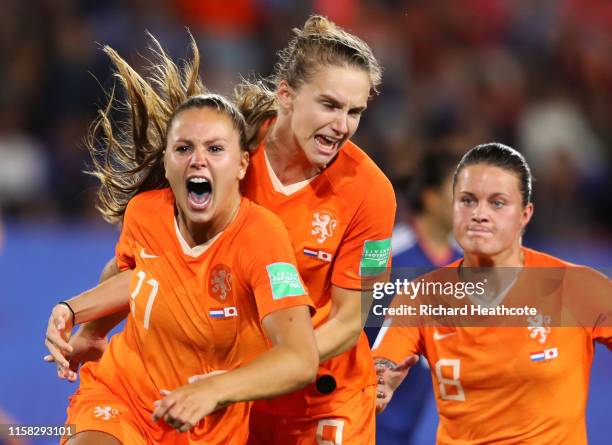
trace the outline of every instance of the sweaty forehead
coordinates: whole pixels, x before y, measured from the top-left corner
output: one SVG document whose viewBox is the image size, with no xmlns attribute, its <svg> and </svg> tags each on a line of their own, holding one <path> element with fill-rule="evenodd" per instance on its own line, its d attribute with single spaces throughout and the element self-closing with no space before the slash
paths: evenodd
<svg viewBox="0 0 612 445">
<path fill-rule="evenodd" d="M 464 192 L 479 195 L 505 194 L 508 195 L 520 195 L 520 186 L 519 179 L 514 173 L 499 167 L 483 164 L 477 164 L 468 166 L 463 168 L 458 176 L 455 188 L 455 192 Z"/>
</svg>

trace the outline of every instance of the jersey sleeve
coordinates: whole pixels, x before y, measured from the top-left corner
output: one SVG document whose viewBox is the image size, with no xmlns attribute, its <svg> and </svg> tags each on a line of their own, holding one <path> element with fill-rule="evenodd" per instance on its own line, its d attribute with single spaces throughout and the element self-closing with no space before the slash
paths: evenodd
<svg viewBox="0 0 612 445">
<path fill-rule="evenodd" d="M 135 268 L 135 258 L 136 244 L 133 236 L 134 230 L 134 226 L 136 219 L 134 214 L 136 213 L 135 202 L 136 196 L 129 201 L 125 211 L 120 237 L 115 249 L 115 254 L 118 266 L 121 271 Z"/>
<path fill-rule="evenodd" d="M 247 280 L 250 284 L 256 301 L 260 321 L 272 312 L 296 306 L 309 306 L 312 314 L 314 311 L 314 305 L 299 274 L 295 257 L 288 233 L 282 222 L 275 217 L 266 219 L 266 224 L 258 224 L 257 233 L 252 233 L 248 238 L 250 244 L 243 249 L 242 262 Z"/>
<path fill-rule="evenodd" d="M 612 283 L 609 278 L 599 271 L 583 266 L 574 266 L 566 269 L 564 280 L 565 299 L 564 303 L 566 311 L 572 316 L 572 320 L 579 326 L 583 326 L 587 328 L 593 341 L 602 343 L 612 350 Z"/>
<path fill-rule="evenodd" d="M 366 191 L 366 195 L 356 212 L 349 226 L 337 253 L 331 279 L 332 284 L 342 288 L 362 290 L 371 290 L 374 282 L 387 279 L 391 263 L 391 239 L 396 209 L 395 195 L 391 184 L 386 180 Z"/>
<path fill-rule="evenodd" d="M 375 341 L 372 347 L 372 356 L 375 358 L 384 358 L 392 361 L 397 364 L 409 356 L 422 353 L 421 340 L 421 328 L 414 326 L 393 326 L 393 318 L 388 318 L 383 324 Z"/>
</svg>

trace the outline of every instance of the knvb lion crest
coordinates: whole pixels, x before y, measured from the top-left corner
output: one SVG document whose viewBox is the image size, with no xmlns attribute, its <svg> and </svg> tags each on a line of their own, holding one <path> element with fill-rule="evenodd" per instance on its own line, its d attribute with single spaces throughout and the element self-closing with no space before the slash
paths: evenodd
<svg viewBox="0 0 612 445">
<path fill-rule="evenodd" d="M 119 411 L 111 406 L 96 406 L 94 409 L 94 417 L 102 420 L 107 421 L 114 419 L 118 415 Z"/>
<path fill-rule="evenodd" d="M 338 223 L 337 219 L 331 211 L 327 210 L 319 210 L 313 214 L 313 219 L 311 223 L 312 228 L 311 233 L 319 244 L 323 243 L 329 238 L 333 236 Z"/>
<path fill-rule="evenodd" d="M 209 281 L 209 294 L 219 302 L 227 302 L 230 298 L 232 294 L 232 280 L 230 268 L 224 264 L 216 264 L 211 271 Z"/>
<path fill-rule="evenodd" d="M 546 343 L 547 338 L 551 331 L 550 324 L 551 320 L 549 316 L 538 315 L 527 318 L 529 325 L 527 328 L 530 333 L 530 338 L 538 340 L 542 344 Z"/>
</svg>

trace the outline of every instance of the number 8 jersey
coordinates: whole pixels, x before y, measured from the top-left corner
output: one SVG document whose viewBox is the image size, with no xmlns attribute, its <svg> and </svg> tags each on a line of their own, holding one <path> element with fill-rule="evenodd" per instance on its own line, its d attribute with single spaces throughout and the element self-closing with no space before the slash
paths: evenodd
<svg viewBox="0 0 612 445">
<path fill-rule="evenodd" d="M 398 318 L 381 331 L 373 349 L 373 356 L 389 359 L 398 363 L 413 354 L 424 354 L 430 363 L 440 421 L 437 434 L 437 445 L 516 444 L 560 444 L 587 445 L 585 418 L 590 370 L 594 352 L 594 341 L 600 342 L 612 349 L 612 320 L 610 282 L 602 275 L 588 268 L 581 268 L 580 273 L 566 274 L 572 277 L 581 277 L 580 281 L 566 279 L 557 290 L 566 297 L 579 298 L 583 305 L 597 293 L 606 308 L 598 322 L 578 327 L 550 327 L 542 330 L 529 327 L 462 327 L 408 326 Z M 524 248 L 525 268 L 572 268 L 575 272 L 578 267 L 542 253 Z M 540 283 L 522 283 L 533 291 L 530 298 L 551 297 L 534 291 Z M 459 261 L 447 267 L 459 267 Z"/>
</svg>

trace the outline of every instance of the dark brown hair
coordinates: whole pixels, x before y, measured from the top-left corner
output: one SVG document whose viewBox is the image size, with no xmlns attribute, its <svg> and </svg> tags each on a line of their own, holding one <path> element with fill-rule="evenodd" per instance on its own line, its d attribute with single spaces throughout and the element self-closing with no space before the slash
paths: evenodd
<svg viewBox="0 0 612 445">
<path fill-rule="evenodd" d="M 522 197 L 522 203 L 524 207 L 531 202 L 532 188 L 532 184 L 533 180 L 530 168 L 522 154 L 516 150 L 504 144 L 494 142 L 476 146 L 467 152 L 460 161 L 455 171 L 453 178 L 453 189 L 454 189 L 458 176 L 463 169 L 470 165 L 485 164 L 501 168 L 516 175 L 519 180 L 519 187 Z"/>
</svg>

